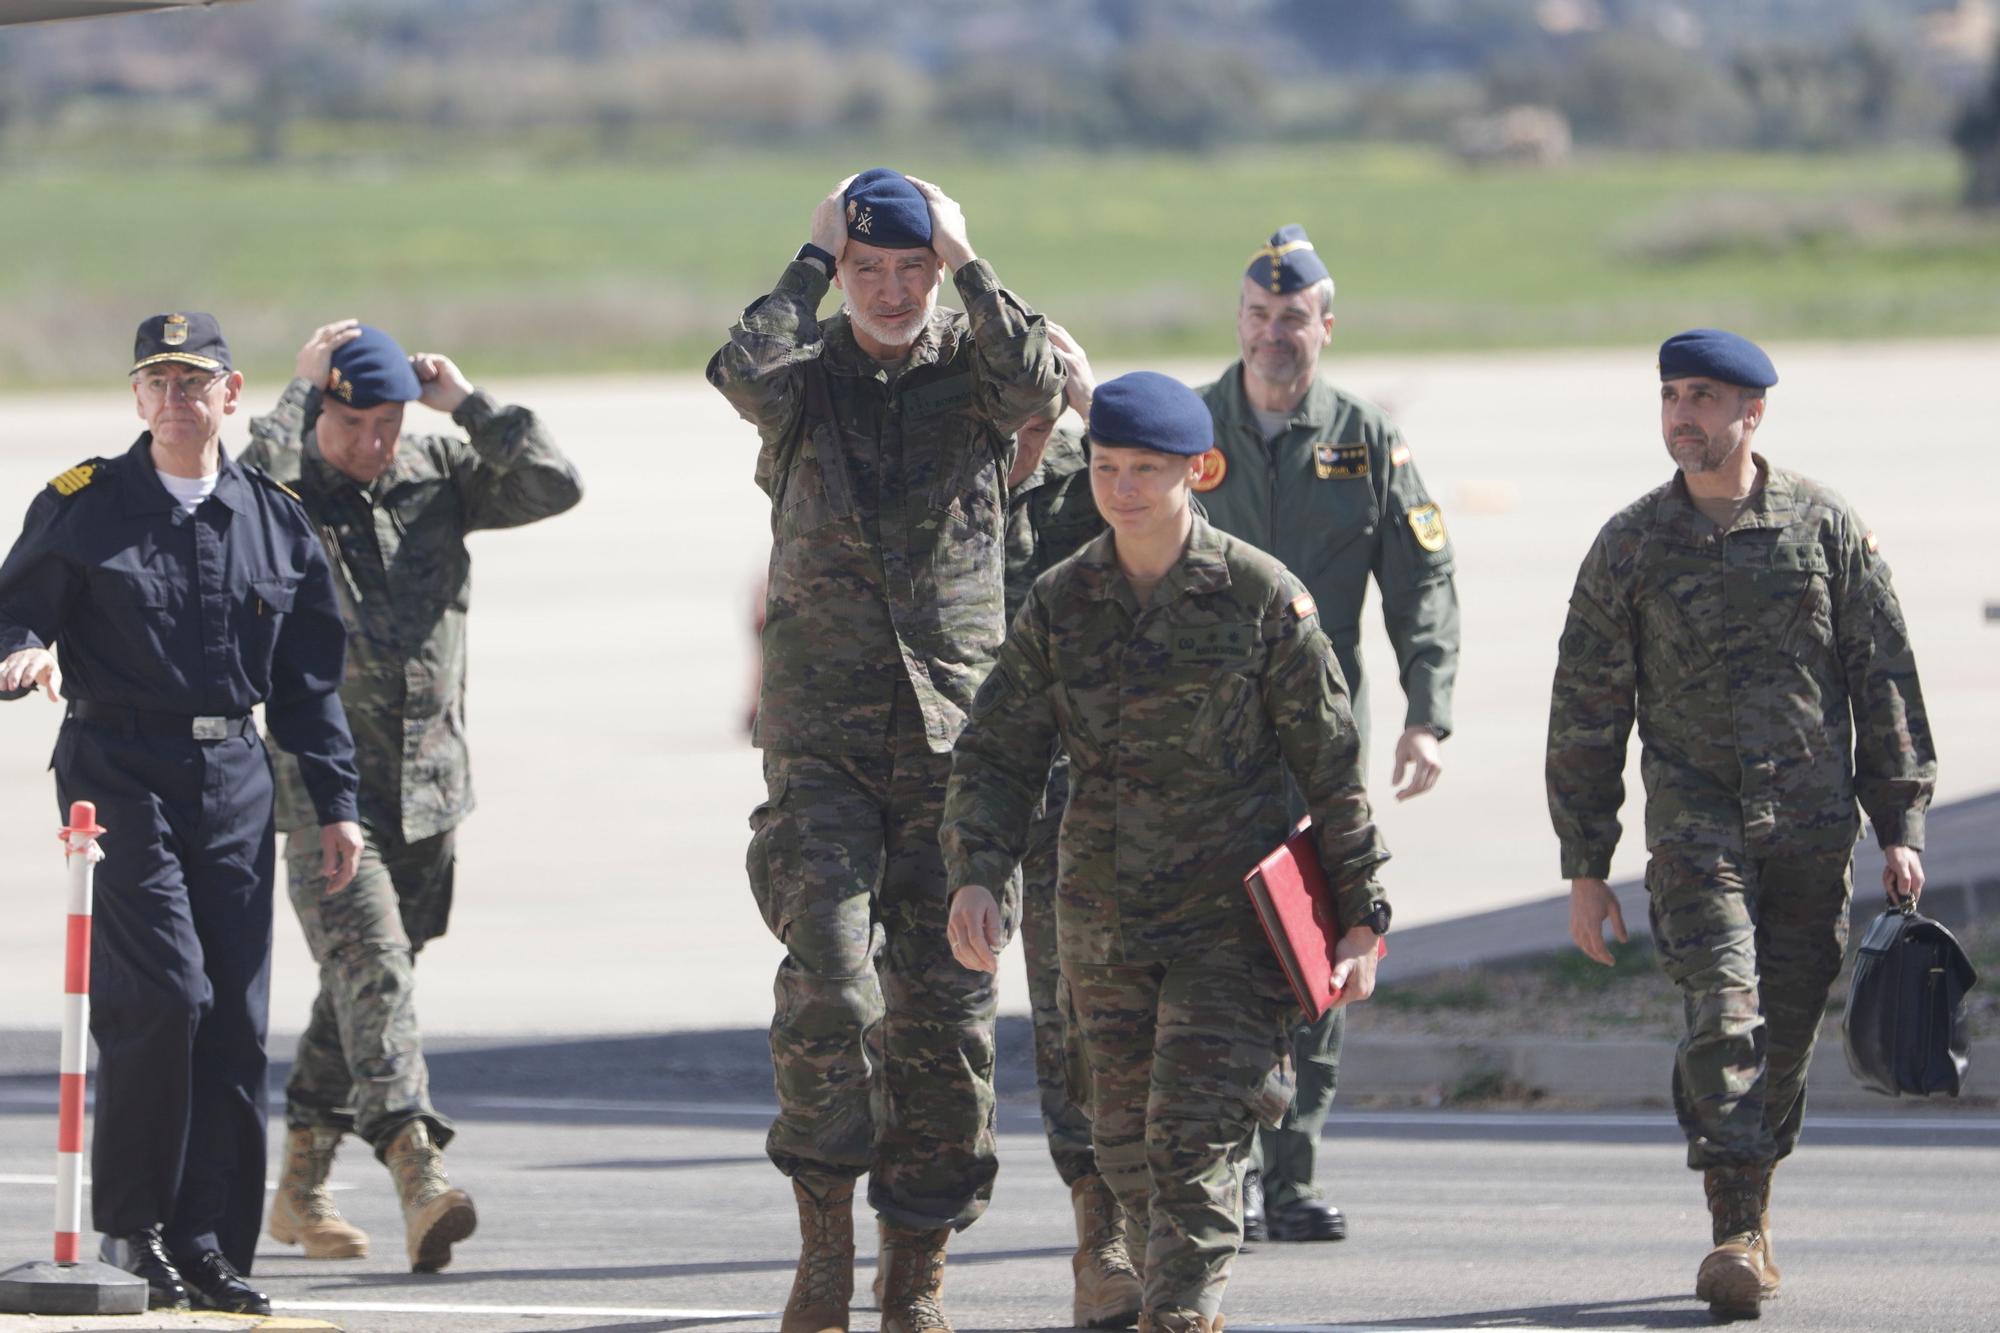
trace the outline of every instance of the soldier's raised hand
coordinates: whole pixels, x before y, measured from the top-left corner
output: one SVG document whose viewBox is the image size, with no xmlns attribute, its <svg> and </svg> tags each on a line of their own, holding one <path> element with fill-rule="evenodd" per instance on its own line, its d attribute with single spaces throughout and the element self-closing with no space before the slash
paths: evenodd
<svg viewBox="0 0 2000 1333">
<path fill-rule="evenodd" d="M 454 412 L 472 393 L 473 385 L 447 356 L 431 353 L 417 353 L 410 356 L 411 366 L 422 387 L 420 401 L 426 406 L 448 414 Z"/>
<path fill-rule="evenodd" d="M 332 368 L 332 358 L 335 350 L 360 336 L 361 326 L 359 320 L 350 318 L 321 326 L 309 338 L 299 352 L 295 364 L 295 375 L 319 388 L 326 389 Z"/>
<path fill-rule="evenodd" d="M 812 216 L 809 235 L 812 244 L 833 256 L 836 263 L 844 252 L 847 236 L 844 195 L 855 176 L 850 175 L 837 183 L 829 195 L 817 205 Z"/>
<path fill-rule="evenodd" d="M 905 177 L 924 197 L 929 205 L 932 221 L 932 246 L 947 274 L 953 274 L 976 257 L 969 243 L 963 211 L 959 205 L 934 184 L 915 177 Z"/>
<path fill-rule="evenodd" d="M 1573 940 L 1586 956 L 1609 967 L 1615 963 L 1603 935 L 1603 927 L 1607 919 L 1611 922 L 1614 936 L 1619 943 L 1628 943 L 1628 935 L 1619 901 L 1602 878 L 1580 877 L 1571 880 L 1570 927 Z"/>
<path fill-rule="evenodd" d="M 1045 325 L 1049 342 L 1056 352 L 1065 372 L 1065 397 L 1070 407 L 1087 421 L 1096 384 L 1095 376 L 1084 349 L 1064 327 L 1048 320 Z"/>
<path fill-rule="evenodd" d="M 951 911 L 947 926 L 947 936 L 955 959 L 965 968 L 992 973 L 997 971 L 998 955 L 1005 947 L 1006 939 L 999 908 L 990 892 L 982 886 L 965 885 L 953 896 Z"/>
</svg>

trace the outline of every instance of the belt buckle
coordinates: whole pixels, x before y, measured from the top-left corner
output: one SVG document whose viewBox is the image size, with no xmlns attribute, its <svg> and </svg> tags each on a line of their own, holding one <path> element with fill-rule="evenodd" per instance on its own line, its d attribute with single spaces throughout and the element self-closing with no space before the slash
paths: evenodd
<svg viewBox="0 0 2000 1333">
<path fill-rule="evenodd" d="M 192 739 L 199 741 L 218 741 L 228 738 L 228 719 L 220 716 L 197 716 L 192 719 Z"/>
</svg>

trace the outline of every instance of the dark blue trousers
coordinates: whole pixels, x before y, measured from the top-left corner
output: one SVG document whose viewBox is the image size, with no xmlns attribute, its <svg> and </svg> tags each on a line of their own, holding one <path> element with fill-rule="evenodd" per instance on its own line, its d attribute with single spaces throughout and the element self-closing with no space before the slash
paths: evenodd
<svg viewBox="0 0 2000 1333">
<path fill-rule="evenodd" d="M 93 1223 L 101 1233 L 121 1236 L 158 1225 L 173 1255 L 218 1248 L 245 1274 L 251 1270 L 264 1201 L 266 1158 L 266 1040 L 274 874 L 273 787 L 269 762 L 256 732 L 211 743 L 135 732 L 71 718 L 59 732 L 53 763 L 62 810 L 76 799 L 96 802 L 105 858 L 95 869 L 90 1028 L 98 1050 L 91 1163 Z"/>
</svg>

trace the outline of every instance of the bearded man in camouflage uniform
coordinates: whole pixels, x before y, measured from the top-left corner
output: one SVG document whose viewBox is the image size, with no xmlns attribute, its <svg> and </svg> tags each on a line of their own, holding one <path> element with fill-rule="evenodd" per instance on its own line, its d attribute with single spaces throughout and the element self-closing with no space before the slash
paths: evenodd
<svg viewBox="0 0 2000 1333">
<path fill-rule="evenodd" d="M 1285 775 L 1305 794 L 1341 933 L 1332 955 L 1340 1004 L 1372 993 L 1376 940 L 1390 913 L 1374 874 L 1385 858 L 1358 770 L 1358 738 L 1337 659 L 1306 589 L 1270 556 L 1217 530 L 1191 511 L 1189 486 L 1214 438 L 1208 411 L 1194 391 L 1164 376 L 1136 371 L 1098 389 L 1089 416 L 1092 493 L 1111 529 L 1039 579 L 1016 619 L 957 751 L 942 833 L 953 897 L 949 929 L 954 955 L 969 968 L 990 971 L 1010 931 L 1012 885 L 1057 746 L 1069 755 L 1073 786 L 1060 834 L 1059 951 L 1090 1071 L 1094 1161 L 1146 1243 L 1140 1328 L 1158 1333 L 1213 1333 L 1240 1234 L 1240 1187 L 1254 1127 L 1281 1114 L 1291 1095 L 1284 1058 L 1297 1005 L 1242 886 L 1244 874 L 1290 831 Z"/>
<path fill-rule="evenodd" d="M 1605 879 L 1618 838 L 1627 739 L 1636 717 L 1642 740 L 1651 927 L 1662 965 L 1684 994 L 1686 1027 L 1673 1070 L 1673 1100 L 1711 1208 L 1713 1248 L 1699 1266 L 1695 1291 L 1719 1316 L 1751 1316 L 1779 1286 L 1768 1217 L 1773 1169 L 1795 1146 L 1803 1119 L 1807 1066 L 1846 942 L 1857 799 L 1885 852 L 1884 888 L 1893 903 L 1921 893 L 1924 816 L 1936 782 L 1934 753 L 1907 629 L 1875 536 L 1839 494 L 1751 452 L 1776 374 L 1767 355 L 1739 335 L 1702 328 L 1671 337 L 1660 349 L 1662 432 L 1679 474 L 1607 522 L 1583 563 L 1572 595 L 1553 690 L 1546 765 L 1549 803 L 1571 892 L 1571 933 L 1586 955 L 1609 965 L 1604 923 L 1623 941 L 1626 927 Z"/>
<path fill-rule="evenodd" d="M 1005 290 L 968 244 L 961 209 L 934 186 L 880 168 L 842 182 L 814 211 L 810 239 L 770 293 L 746 309 L 706 375 L 761 436 L 755 478 L 771 499 L 773 535 L 754 743 L 763 749 L 767 796 L 751 815 L 750 884 L 767 925 L 784 944 L 771 1042 L 779 1111 L 766 1150 L 794 1187 L 802 1234 L 800 1261 L 783 1317 L 784 1333 L 847 1329 L 852 1285 L 852 1182 L 866 1170 L 885 1249 L 882 1327 L 889 1333 L 949 1328 L 940 1304 L 945 1242 L 984 1212 L 996 1167 L 992 1086 L 994 994 L 990 978 L 958 968 L 945 945 L 943 863 L 936 838 L 953 743 L 1002 639 L 1004 496 L 1015 431 L 1062 388 L 1042 319 Z M 966 313 L 935 307 L 941 269 L 952 274 Z M 832 277 L 843 287 L 847 309 L 823 321 L 817 312 Z"/>
<path fill-rule="evenodd" d="M 298 354 L 297 374 L 272 413 L 251 422 L 253 442 L 243 456 L 297 491 L 332 560 L 349 647 L 341 696 L 355 731 L 364 847 L 353 884 L 328 894 L 295 761 L 273 748 L 279 827 L 287 831 L 288 890 L 320 973 L 320 987 L 287 1084 L 287 1156 L 268 1224 L 273 1239 L 301 1245 L 309 1259 L 365 1256 L 368 1237 L 338 1214 L 325 1188 L 336 1146 L 349 1130 L 371 1145 L 397 1181 L 412 1271 L 438 1271 L 477 1223 L 471 1197 L 449 1184 L 440 1155 L 455 1129 L 432 1105 L 414 1002 L 414 955 L 446 930 L 454 883 L 456 828 L 474 806 L 463 722 L 470 562 L 464 539 L 474 530 L 520 526 L 568 510 L 582 495 L 578 475 L 531 411 L 498 404 L 440 355 L 407 356 L 387 334 L 347 319 L 318 329 Z M 402 418 L 410 400 L 447 413 L 470 437 L 402 435 Z"/>
</svg>

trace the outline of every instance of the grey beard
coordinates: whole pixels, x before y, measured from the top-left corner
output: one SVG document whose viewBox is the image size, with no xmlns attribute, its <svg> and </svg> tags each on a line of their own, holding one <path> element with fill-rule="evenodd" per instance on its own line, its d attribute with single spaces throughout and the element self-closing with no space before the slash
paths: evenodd
<svg viewBox="0 0 2000 1333">
<path fill-rule="evenodd" d="M 891 346 L 901 346 L 914 341 L 935 311 L 938 297 L 934 289 L 921 312 L 912 315 L 899 324 L 887 324 L 877 320 L 851 305 L 844 306 L 852 326 L 874 341 Z"/>
</svg>

